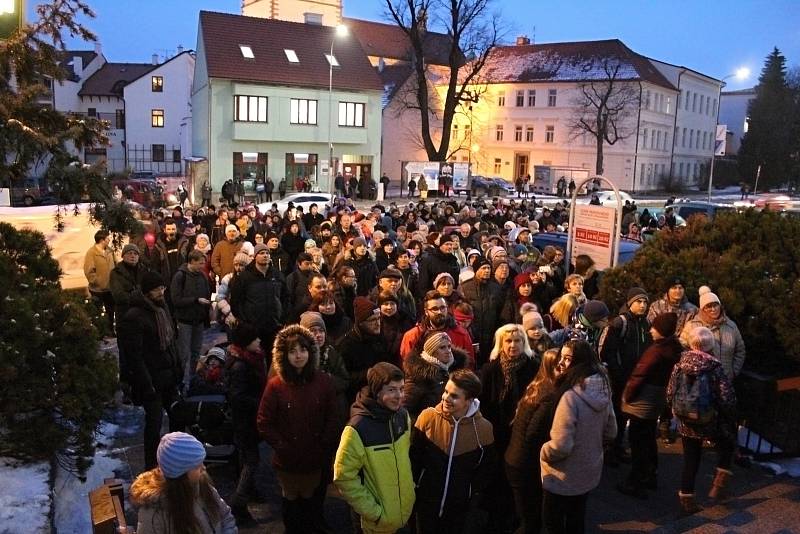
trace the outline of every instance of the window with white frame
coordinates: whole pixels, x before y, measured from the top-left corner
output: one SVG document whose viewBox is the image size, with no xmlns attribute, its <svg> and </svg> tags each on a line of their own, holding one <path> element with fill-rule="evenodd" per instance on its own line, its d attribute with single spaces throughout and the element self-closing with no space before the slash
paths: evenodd
<svg viewBox="0 0 800 534">
<path fill-rule="evenodd" d="M 697 112 L 697 106 L 698 94 L 696 93 L 693 94 L 692 103 L 692 112 Z"/>
<path fill-rule="evenodd" d="M 660 149 L 661 141 L 661 132 L 660 130 L 656 130 L 655 149 Z"/>
<path fill-rule="evenodd" d="M 707 132 L 704 131 L 703 133 L 702 142 L 702 147 L 704 150 L 707 149 Z"/>
<path fill-rule="evenodd" d="M 345 102 L 339 102 L 339 119 L 338 126 L 359 127 L 364 127 L 365 109 L 365 103 Z"/>
<path fill-rule="evenodd" d="M 497 103 L 498 107 L 504 107 L 505 105 L 505 92 L 501 92 L 497 94 Z"/>
<path fill-rule="evenodd" d="M 694 144 L 694 129 L 690 129 L 689 134 L 689 139 L 688 148 L 692 148 Z"/>
<path fill-rule="evenodd" d="M 645 109 L 648 110 L 650 109 L 651 101 L 651 93 L 648 89 L 645 94 Z"/>
<path fill-rule="evenodd" d="M 681 162 L 679 164 L 678 176 L 682 178 L 684 177 L 684 164 L 685 163 Z"/>
<path fill-rule="evenodd" d="M 302 124 L 317 125 L 317 100 L 301 99 L 290 99 L 290 124 Z"/>
<path fill-rule="evenodd" d="M 525 102 L 525 94 L 524 90 L 518 90 L 516 93 L 516 107 L 523 107 Z"/>
<path fill-rule="evenodd" d="M 515 142 L 522 142 L 523 132 L 523 128 L 520 124 L 515 126 L 514 138 Z"/>
<path fill-rule="evenodd" d="M 648 145 L 648 130 L 649 129 L 645 128 L 643 129 L 642 138 L 643 138 L 642 147 L 646 149 Z"/>
<path fill-rule="evenodd" d="M 644 185 L 644 181 L 646 173 L 646 164 L 642 162 L 641 167 L 639 179 L 639 183 L 640 185 Z"/>
<path fill-rule="evenodd" d="M 154 162 L 165 162 L 165 144 L 151 144 L 151 160 Z"/>
<path fill-rule="evenodd" d="M 163 92 L 164 83 L 163 76 L 151 76 L 151 92 Z"/>
<path fill-rule="evenodd" d="M 554 126 L 552 125 L 547 125 L 545 128 L 545 143 L 554 143 Z"/>
<path fill-rule="evenodd" d="M 666 114 L 670 114 L 672 113 L 671 106 L 671 96 L 667 96 L 666 99 L 666 107 L 665 112 Z"/>
<path fill-rule="evenodd" d="M 536 90 L 528 90 L 528 107 L 535 107 L 536 103 Z"/>
<path fill-rule="evenodd" d="M 684 107 L 686 111 L 688 111 L 690 106 L 691 96 L 691 92 L 687 90 L 686 92 L 685 105 Z"/>
<path fill-rule="evenodd" d="M 695 143 L 695 149 L 699 149 L 700 147 L 700 142 L 701 138 L 700 135 L 700 131 L 698 130 L 696 134 Z"/>
<path fill-rule="evenodd" d="M 499 175 L 501 173 L 502 169 L 502 162 L 500 158 L 494 158 L 494 160 L 493 171 L 495 175 Z"/>
<path fill-rule="evenodd" d="M 496 141 L 503 141 L 504 133 L 503 129 L 503 125 L 496 125 Z"/>
<path fill-rule="evenodd" d="M 687 129 L 685 126 L 682 131 L 682 137 L 681 146 L 685 148 L 686 147 Z"/>
<path fill-rule="evenodd" d="M 526 129 L 525 138 L 526 142 L 532 143 L 534 140 L 534 127 L 532 126 L 527 126 Z"/>
<path fill-rule="evenodd" d="M 235 108 L 234 115 L 235 121 L 258 122 L 268 122 L 268 101 L 267 97 L 261 96 L 239 95 L 234 95 Z"/>
<path fill-rule="evenodd" d="M 284 52 L 287 59 L 290 63 L 299 63 L 299 59 L 294 49 L 284 49 Z"/>
<path fill-rule="evenodd" d="M 557 103 L 557 89 L 549 89 L 548 92 L 548 107 L 556 107 Z"/>
<path fill-rule="evenodd" d="M 683 90 L 679 90 L 679 91 L 676 97 L 676 109 L 680 109 L 682 96 L 683 94 Z"/>
<path fill-rule="evenodd" d="M 712 115 L 716 115 L 717 105 L 717 100 L 715 97 L 713 100 Z"/>
</svg>

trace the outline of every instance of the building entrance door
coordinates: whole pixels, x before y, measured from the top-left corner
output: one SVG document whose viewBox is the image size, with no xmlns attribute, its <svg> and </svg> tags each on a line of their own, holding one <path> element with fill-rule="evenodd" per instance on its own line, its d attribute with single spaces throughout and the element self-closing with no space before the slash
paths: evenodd
<svg viewBox="0 0 800 534">
<path fill-rule="evenodd" d="M 525 177 L 529 172 L 529 157 L 527 153 L 515 153 L 515 174 L 513 177 L 515 180 L 519 177 Z"/>
<path fill-rule="evenodd" d="M 317 173 L 317 154 L 286 153 L 285 160 L 285 174 L 287 187 L 294 190 L 298 190 L 298 186 L 301 179 L 310 181 L 310 189 L 313 190 L 317 183 L 318 178 Z"/>
</svg>

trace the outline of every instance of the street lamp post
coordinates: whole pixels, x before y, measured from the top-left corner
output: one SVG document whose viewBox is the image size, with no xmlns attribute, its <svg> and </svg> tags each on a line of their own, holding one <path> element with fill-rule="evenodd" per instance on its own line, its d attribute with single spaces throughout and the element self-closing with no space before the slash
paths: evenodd
<svg viewBox="0 0 800 534">
<path fill-rule="evenodd" d="M 347 26 L 341 24 L 336 26 L 334 37 L 332 38 L 330 50 L 330 54 L 328 58 L 329 66 L 329 98 L 328 107 L 329 111 L 328 124 L 328 136 L 329 156 L 328 165 L 329 193 L 333 193 L 334 189 L 334 177 L 333 160 L 334 152 L 332 140 L 332 76 L 335 59 L 333 54 L 336 37 L 344 37 L 348 35 L 348 30 Z"/>
<path fill-rule="evenodd" d="M 707 201 L 711 202 L 712 187 L 716 153 L 716 142 L 717 130 L 721 105 L 721 94 L 722 88 L 726 85 L 725 80 L 734 77 L 741 81 L 747 79 L 750 74 L 750 70 L 746 67 L 740 67 L 736 72 L 723 77 L 720 81 L 718 91 L 717 106 L 715 112 L 715 127 L 713 132 L 712 151 L 712 157 L 710 166 L 707 196 Z"/>
</svg>

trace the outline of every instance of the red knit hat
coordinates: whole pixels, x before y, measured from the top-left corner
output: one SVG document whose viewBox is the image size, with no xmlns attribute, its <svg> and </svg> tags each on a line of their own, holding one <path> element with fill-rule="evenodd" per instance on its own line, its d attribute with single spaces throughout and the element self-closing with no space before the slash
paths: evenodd
<svg viewBox="0 0 800 534">
<path fill-rule="evenodd" d="M 353 301 L 354 318 L 356 325 L 360 324 L 370 318 L 378 307 L 376 303 L 373 302 L 366 297 L 358 296 Z"/>
</svg>

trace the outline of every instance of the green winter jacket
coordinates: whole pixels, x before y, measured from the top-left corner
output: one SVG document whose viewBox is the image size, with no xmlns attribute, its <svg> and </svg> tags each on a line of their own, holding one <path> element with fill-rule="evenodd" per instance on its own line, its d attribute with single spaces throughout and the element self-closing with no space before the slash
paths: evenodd
<svg viewBox="0 0 800 534">
<path fill-rule="evenodd" d="M 378 404 L 376 400 L 370 397 L 366 386 L 359 394 L 351 409 L 351 418 L 343 432 L 334 465 L 334 483 L 345 499 L 361 518 L 361 527 L 365 534 L 393 533 L 405 525 L 410 516 L 415 498 L 413 477 L 409 455 L 411 422 L 407 411 L 402 408 L 394 413 Z"/>
</svg>

